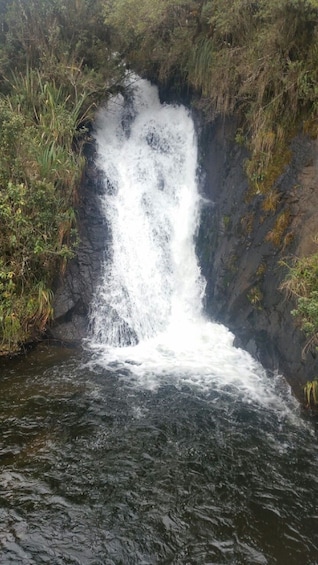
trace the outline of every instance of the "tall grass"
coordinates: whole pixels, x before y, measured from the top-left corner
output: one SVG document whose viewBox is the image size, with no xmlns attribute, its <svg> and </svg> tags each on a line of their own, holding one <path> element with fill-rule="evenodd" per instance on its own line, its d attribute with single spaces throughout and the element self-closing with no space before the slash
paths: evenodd
<svg viewBox="0 0 318 565">
<path fill-rule="evenodd" d="M 0 303 L 0 352 L 18 349 L 20 344 L 41 334 L 52 317 L 53 282 L 65 269 L 66 261 L 73 256 L 78 241 L 75 208 L 79 186 L 84 167 L 83 144 L 88 140 L 88 127 L 93 118 L 96 106 L 122 79 L 124 71 L 111 54 L 102 20 L 99 0 L 53 0 L 49 2 L 41 0 L 3 0 L 4 23 L 0 32 Z"/>
</svg>

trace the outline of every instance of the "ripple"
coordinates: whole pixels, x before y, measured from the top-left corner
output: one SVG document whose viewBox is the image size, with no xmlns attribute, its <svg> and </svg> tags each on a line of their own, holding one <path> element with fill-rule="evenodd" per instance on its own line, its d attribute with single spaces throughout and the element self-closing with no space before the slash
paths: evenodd
<svg viewBox="0 0 318 565">
<path fill-rule="evenodd" d="M 33 376 L 17 371 L 10 395 L 2 394 L 8 385 L 0 378 L 0 415 L 0 435 L 0 562 L 17 565 L 114 564 L 191 564 L 203 563 L 240 565 L 259 564 L 317 565 L 318 548 L 318 520 L 316 504 L 318 451 L 316 433 L 310 422 L 301 420 L 293 402 L 281 394 L 276 410 L 254 402 L 249 403 L 233 388 L 203 391 L 189 384 L 163 381 L 155 390 L 140 387 L 127 378 L 117 379 L 117 373 L 101 368 L 91 371 L 76 358 L 37 370 Z M 286 402 L 288 411 L 278 408 Z M 34 377 L 39 388 L 35 393 Z M 10 415 L 11 401 L 15 413 Z"/>
</svg>

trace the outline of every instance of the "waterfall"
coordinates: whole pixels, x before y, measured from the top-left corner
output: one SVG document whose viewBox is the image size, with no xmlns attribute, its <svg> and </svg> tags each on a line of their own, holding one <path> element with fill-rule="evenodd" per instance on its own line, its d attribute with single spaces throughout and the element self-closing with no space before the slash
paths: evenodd
<svg viewBox="0 0 318 565">
<path fill-rule="evenodd" d="M 233 346 L 233 336 L 228 329 L 205 318 L 202 305 L 205 287 L 195 252 L 195 238 L 200 219 L 201 198 L 198 190 L 197 167 L 197 141 L 192 117 L 185 107 L 161 104 L 156 87 L 141 79 L 136 79 L 126 100 L 121 94 L 113 98 L 97 117 L 96 138 L 98 157 L 97 165 L 104 175 L 105 192 L 102 198 L 102 206 L 111 235 L 106 252 L 102 279 L 92 307 L 90 347 L 98 352 L 102 365 L 115 364 L 126 367 L 150 386 L 156 386 L 158 375 L 178 375 L 182 380 L 204 387 L 234 384 L 252 396 L 268 398 L 268 384 L 264 378 L 265 372 L 247 353 Z"/>
<path fill-rule="evenodd" d="M 204 285 L 195 255 L 194 238 L 199 219 L 199 198 L 196 181 L 197 153 L 196 137 L 192 120 L 186 108 L 161 105 L 158 96 L 157 89 L 141 79 L 135 86 L 128 104 L 121 95 L 112 99 L 106 110 L 100 112 L 96 137 L 99 155 L 98 165 L 104 173 L 106 186 L 103 207 L 112 236 L 112 246 L 109 259 L 105 264 L 103 281 L 98 294 L 94 324 L 94 335 L 100 343 L 119 346 L 135 343 L 153 337 L 177 320 L 182 321 L 198 318 L 201 314 Z"/>
</svg>

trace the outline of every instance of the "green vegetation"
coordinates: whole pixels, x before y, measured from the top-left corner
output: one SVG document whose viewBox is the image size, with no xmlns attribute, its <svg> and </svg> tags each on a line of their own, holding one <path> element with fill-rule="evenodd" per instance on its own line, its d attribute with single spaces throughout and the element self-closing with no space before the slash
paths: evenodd
<svg viewBox="0 0 318 565">
<path fill-rule="evenodd" d="M 304 391 L 304 398 L 305 406 L 308 408 L 317 408 L 318 406 L 318 381 L 316 378 L 315 380 L 307 382 L 303 389 Z"/>
<path fill-rule="evenodd" d="M 281 289 L 285 291 L 296 299 L 296 307 L 291 314 L 299 320 L 300 326 L 307 336 L 308 340 L 304 349 L 304 355 L 310 348 L 317 348 L 318 344 L 318 254 L 314 254 L 310 256 L 300 259 L 295 259 L 293 264 L 289 269 L 288 275 L 284 283 L 282 284 Z"/>
<path fill-rule="evenodd" d="M 247 295 L 247 297 L 250 303 L 255 307 L 256 307 L 261 310 L 262 308 L 263 294 L 259 286 L 255 284 L 250 290 Z"/>
<path fill-rule="evenodd" d="M 290 210 L 286 209 L 280 213 L 276 219 L 275 223 L 272 230 L 266 235 L 266 240 L 270 242 L 275 246 L 285 248 L 287 244 L 287 241 L 285 241 L 286 231 L 290 223 Z"/>
<path fill-rule="evenodd" d="M 57 272 L 64 269 L 66 260 L 72 256 L 77 243 L 75 204 L 84 164 L 82 149 L 88 134 L 87 126 L 92 119 L 96 103 L 105 98 L 108 90 L 121 81 L 122 71 L 116 63 L 108 45 L 105 26 L 100 15 L 100 3 L 95 0 L 51 0 L 10 0 L 1 3 L 1 13 L 3 20 L 0 37 L 0 126 L 1 136 L 0 169 L 0 353 L 18 349 L 20 344 L 36 337 L 45 327 L 52 314 L 52 285 Z"/>
</svg>

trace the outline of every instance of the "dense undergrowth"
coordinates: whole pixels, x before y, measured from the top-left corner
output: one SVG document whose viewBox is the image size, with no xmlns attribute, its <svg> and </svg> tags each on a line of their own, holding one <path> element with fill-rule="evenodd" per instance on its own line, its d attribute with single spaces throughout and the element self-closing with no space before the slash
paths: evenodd
<svg viewBox="0 0 318 565">
<path fill-rule="evenodd" d="M 289 266 L 289 275 L 287 279 L 282 285 L 282 289 L 295 298 L 297 306 L 291 313 L 300 321 L 301 328 L 307 336 L 308 340 L 303 351 L 304 356 L 311 347 L 317 348 L 318 344 L 318 254 L 316 253 L 306 257 L 294 259 L 292 266 Z"/>
<path fill-rule="evenodd" d="M 123 73 L 122 59 L 136 71 L 181 89 L 191 88 L 193 102 L 203 110 L 208 121 L 218 115 L 235 114 L 238 121 L 237 141 L 248 146 L 250 157 L 245 167 L 250 183 L 250 196 L 263 193 L 269 214 L 274 211 L 276 201 L 275 183 L 289 158 L 288 142 L 305 123 L 306 131 L 316 137 L 318 129 L 318 0 L 103 0 L 0 0 L 0 247 L 0 339 L 2 350 L 12 350 L 44 328 L 51 315 L 52 281 L 58 269 L 63 269 L 77 242 L 74 206 L 84 162 L 81 152 L 88 124 L 92 117 L 96 103 L 121 82 Z M 297 310 L 300 314 L 305 296 L 299 293 Z M 312 336 L 318 332 L 316 317 L 311 326 Z"/>
<path fill-rule="evenodd" d="M 2 20 L 0 40 L 0 260 L 0 352 L 12 352 L 19 348 L 20 344 L 34 338 L 43 331 L 52 314 L 52 286 L 58 272 L 64 270 L 67 259 L 73 255 L 77 240 L 75 204 L 84 164 L 82 149 L 88 133 L 87 125 L 92 119 L 96 104 L 107 96 L 107 92 L 121 81 L 122 71 L 110 51 L 106 28 L 102 19 L 100 5 L 96 0 L 11 0 L 0 4 Z"/>
</svg>

